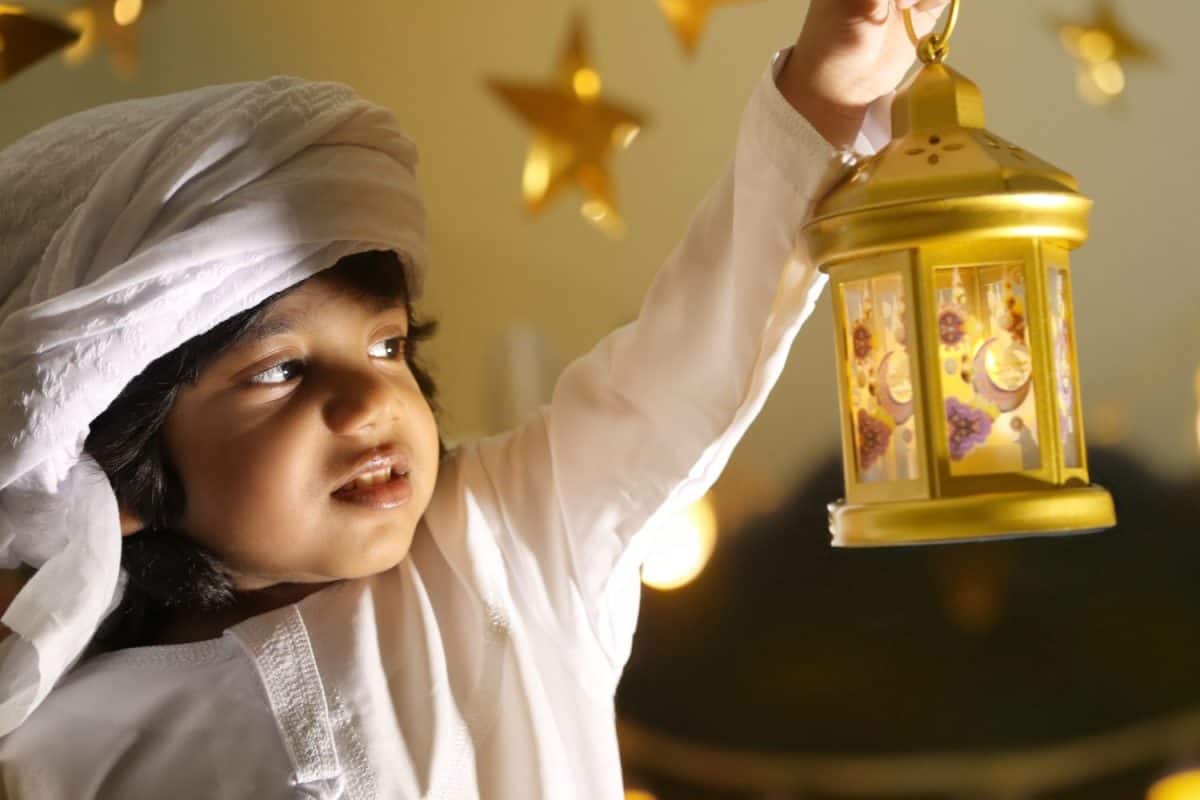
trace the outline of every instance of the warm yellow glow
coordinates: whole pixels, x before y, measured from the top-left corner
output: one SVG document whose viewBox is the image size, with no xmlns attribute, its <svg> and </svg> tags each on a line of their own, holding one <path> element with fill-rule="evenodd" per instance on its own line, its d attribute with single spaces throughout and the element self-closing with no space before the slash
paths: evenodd
<svg viewBox="0 0 1200 800">
<path fill-rule="evenodd" d="M 532 202 L 540 199 L 546 192 L 549 184 L 551 168 L 551 157 L 547 147 L 533 146 L 526 160 L 522 177 L 523 194 L 526 199 Z"/>
<path fill-rule="evenodd" d="M 1079 37 L 1076 44 L 1080 57 L 1092 63 L 1110 60 L 1115 52 L 1115 42 L 1109 34 L 1100 30 L 1089 30 L 1082 33 Z"/>
<path fill-rule="evenodd" d="M 602 202 L 598 200 L 588 200 L 583 203 L 580 210 L 585 217 L 593 222 L 599 223 L 604 221 L 610 212 L 608 207 Z"/>
<path fill-rule="evenodd" d="M 580 213 L 587 221 L 614 238 L 622 238 L 625 232 L 624 221 L 608 202 L 597 199 L 590 199 L 581 204 Z"/>
<path fill-rule="evenodd" d="M 65 62 L 70 65 L 77 65 L 86 59 L 91 53 L 94 47 L 96 36 L 96 28 L 94 14 L 88 8 L 80 8 L 69 11 L 65 16 L 67 23 L 80 33 L 80 37 L 74 44 L 63 51 L 63 57 Z"/>
<path fill-rule="evenodd" d="M 655 795 L 648 791 L 640 789 L 625 789 L 625 800 L 658 800 Z"/>
<path fill-rule="evenodd" d="M 1029 207 L 1039 209 L 1058 209 L 1063 208 L 1071 204 L 1071 196 L 1061 192 L 1045 192 L 1041 193 L 1031 192 L 1022 194 L 1021 199 L 1022 204 Z"/>
<path fill-rule="evenodd" d="M 1095 65 L 1081 64 L 1077 74 L 1077 89 L 1082 99 L 1094 106 L 1104 106 L 1110 104 L 1118 95 L 1105 90 L 1097 82 L 1093 69 Z"/>
<path fill-rule="evenodd" d="M 1147 794 L 1147 800 L 1200 800 L 1200 769 L 1193 769 L 1169 775 L 1153 784 Z"/>
<path fill-rule="evenodd" d="M 1195 390 L 1197 407 L 1196 426 L 1197 442 L 1200 447 L 1200 369 L 1198 369 L 1195 378 Z"/>
<path fill-rule="evenodd" d="M 1125 86 L 1125 80 L 1122 68 L 1119 63 L 1113 60 L 1109 60 L 1090 65 L 1089 72 L 1091 77 L 1097 87 L 1106 94 L 1114 96 L 1120 94 Z"/>
<path fill-rule="evenodd" d="M 636 138 L 640 131 L 640 127 L 634 124 L 626 123 L 616 127 L 613 132 L 613 141 L 616 146 L 623 149 L 629 147 Z"/>
<path fill-rule="evenodd" d="M 579 99 L 590 100 L 596 97 L 601 89 L 601 82 L 598 73 L 590 67 L 581 67 L 575 71 L 572 77 L 572 86 Z"/>
<path fill-rule="evenodd" d="M 116 0 L 113 7 L 113 17 L 115 22 L 121 26 L 127 26 L 136 22 L 142 12 L 143 4 L 142 0 Z"/>
<path fill-rule="evenodd" d="M 659 529 L 650 535 L 654 537 L 653 547 L 642 567 L 642 579 L 647 585 L 660 590 L 668 590 L 680 587 L 692 581 L 705 567 L 714 549 L 717 535 L 717 519 L 710 497 L 707 495 L 684 511 L 662 521 Z"/>
<path fill-rule="evenodd" d="M 1128 423 L 1126 411 L 1121 405 L 1111 402 L 1098 402 L 1091 405 L 1086 428 L 1089 444 L 1096 444 L 1109 447 L 1119 446 L 1125 439 L 1128 432 Z"/>
</svg>

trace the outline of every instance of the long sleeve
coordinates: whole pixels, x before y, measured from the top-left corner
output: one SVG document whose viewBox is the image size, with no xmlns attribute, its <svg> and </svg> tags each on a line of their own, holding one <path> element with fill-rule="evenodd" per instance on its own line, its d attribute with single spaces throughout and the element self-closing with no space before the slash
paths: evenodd
<svg viewBox="0 0 1200 800">
<path fill-rule="evenodd" d="M 698 499 L 714 483 L 782 371 L 792 339 L 811 312 L 825 282 L 808 259 L 798 232 L 815 198 L 841 171 L 845 160 L 787 103 L 774 84 L 780 53 L 754 91 L 742 118 L 733 161 L 703 200 L 682 239 L 654 279 L 636 320 L 614 331 L 565 369 L 542 413 L 518 430 L 482 441 L 461 455 L 484 475 L 498 543 L 515 601 L 566 647 L 600 648 L 614 685 L 628 657 L 639 604 L 639 569 L 658 519 Z"/>
</svg>

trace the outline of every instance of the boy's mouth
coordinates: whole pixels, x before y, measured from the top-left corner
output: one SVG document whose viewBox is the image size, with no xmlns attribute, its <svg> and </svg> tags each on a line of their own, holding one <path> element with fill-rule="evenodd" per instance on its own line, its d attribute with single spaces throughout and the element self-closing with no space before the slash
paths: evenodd
<svg viewBox="0 0 1200 800">
<path fill-rule="evenodd" d="M 343 477 L 342 482 L 332 494 L 336 496 L 348 493 L 364 491 L 373 487 L 386 485 L 402 478 L 407 479 L 409 471 L 409 462 L 407 456 L 399 451 L 395 445 L 386 445 L 365 452 L 350 471 Z"/>
<path fill-rule="evenodd" d="M 376 510 L 384 510 L 394 508 L 406 503 L 413 493 L 406 466 L 400 471 L 402 465 L 394 465 L 366 471 L 333 492 L 331 496 L 334 500 Z"/>
<path fill-rule="evenodd" d="M 389 466 L 381 469 L 368 472 L 340 487 L 333 493 L 336 495 L 388 484 L 398 478 L 407 478 L 408 471 L 398 472 L 394 466 Z"/>
</svg>

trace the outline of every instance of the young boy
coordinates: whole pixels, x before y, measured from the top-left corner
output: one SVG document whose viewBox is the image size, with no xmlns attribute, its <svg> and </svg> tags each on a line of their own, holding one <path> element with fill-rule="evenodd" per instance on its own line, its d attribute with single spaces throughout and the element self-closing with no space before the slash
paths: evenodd
<svg viewBox="0 0 1200 800">
<path fill-rule="evenodd" d="M 640 555 L 660 516 L 698 497 L 713 483 L 782 369 L 788 346 L 823 286 L 797 243 L 798 225 L 835 171 L 835 147 L 878 147 L 860 135 L 870 105 L 890 93 L 914 58 L 895 0 L 813 0 L 797 46 L 775 61 L 746 108 L 733 165 L 711 191 L 648 293 L 641 315 L 567 368 L 547 409 L 523 428 L 440 456 L 430 394 L 404 350 L 424 266 L 422 220 L 408 145 L 384 111 L 323 85 L 277 78 L 122 104 L 45 129 L 0 154 L 0 185 L 22 187 L 31 150 L 68 157 L 120 140 L 112 160 L 70 173 L 49 204 L 59 215 L 19 212 L 0 235 L 19 244 L 0 266 L 0 369 L 9 411 L 0 420 L 0 564 L 41 564 L 2 618 L 14 632 L 0 646 L 0 784 L 11 797 L 621 797 L 621 773 L 613 725 L 613 697 L 636 623 Z M 79 659 L 101 621 L 137 583 L 117 583 L 117 550 L 180 535 L 225 584 L 226 602 L 185 606 L 153 643 Z M 133 420 L 126 437 L 158 459 L 158 480 L 127 496 L 120 461 L 84 449 L 82 433 L 187 346 L 220 335 L 211 355 L 154 382 L 162 414 Z M 395 253 L 404 274 L 403 288 L 378 294 L 349 273 L 347 258 L 366 252 Z M 933 24 L 928 13 L 916 16 L 920 33 Z M 947 0 L 923 0 L 930 13 Z"/>
</svg>

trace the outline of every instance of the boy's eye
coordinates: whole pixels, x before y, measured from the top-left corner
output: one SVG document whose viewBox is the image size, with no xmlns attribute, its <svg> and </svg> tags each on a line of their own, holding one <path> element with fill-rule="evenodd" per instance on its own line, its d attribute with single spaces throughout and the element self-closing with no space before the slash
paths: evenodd
<svg viewBox="0 0 1200 800">
<path fill-rule="evenodd" d="M 249 383 L 261 385 L 276 385 L 288 382 L 298 373 L 301 362 L 293 359 L 272 366 L 256 374 L 249 379 Z"/>
<path fill-rule="evenodd" d="M 382 340 L 374 345 L 369 352 L 372 356 L 393 359 L 404 357 L 407 343 L 406 337 L 402 336 L 397 336 Z M 385 346 L 380 353 L 381 345 Z"/>
</svg>

